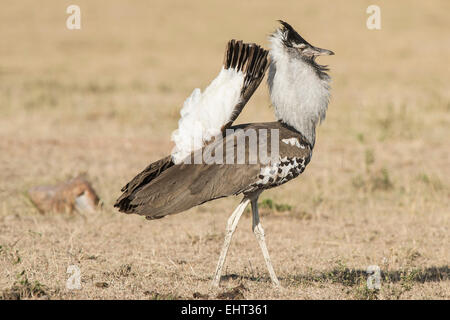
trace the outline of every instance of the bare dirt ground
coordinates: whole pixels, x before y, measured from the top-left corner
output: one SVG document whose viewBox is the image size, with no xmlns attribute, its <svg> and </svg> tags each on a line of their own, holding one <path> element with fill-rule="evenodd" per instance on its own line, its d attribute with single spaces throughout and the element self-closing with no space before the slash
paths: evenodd
<svg viewBox="0 0 450 320">
<path fill-rule="evenodd" d="M 101 299 L 254 298 L 269 299 L 449 299 L 450 217 L 449 151 L 450 121 L 450 94 L 448 70 L 450 55 L 448 1 L 376 1 L 382 9 L 382 30 L 372 32 L 366 28 L 366 8 L 375 1 L 295 1 L 276 3 L 272 1 L 132 1 L 76 1 L 82 11 L 82 29 L 71 31 L 65 28 L 67 1 L 4 1 L 0 13 L 0 298 Z M 320 60 L 331 67 L 333 97 L 325 123 L 320 127 L 312 162 L 297 180 L 261 195 L 265 206 L 262 217 L 271 258 L 284 290 L 273 291 L 258 244 L 252 233 L 249 212 L 241 220 L 230 249 L 220 292 L 207 291 L 223 241 L 226 220 L 240 200 L 236 197 L 214 201 L 186 212 L 155 221 L 119 213 L 112 207 L 123 185 L 149 163 L 171 153 L 170 133 L 176 128 L 182 103 L 195 87 L 204 88 L 219 71 L 226 42 L 232 37 L 267 45 L 266 37 L 277 25 L 275 19 L 290 21 L 312 44 L 333 50 L 337 55 Z M 103 200 L 103 209 L 93 214 L 39 214 L 25 195 L 30 186 L 60 182 L 85 171 Z M 264 82 L 238 119 L 238 123 L 274 120 Z M 380 291 L 367 290 L 365 269 L 377 264 L 383 272 Z M 67 267 L 74 264 L 81 270 L 81 290 L 66 289 Z"/>
</svg>

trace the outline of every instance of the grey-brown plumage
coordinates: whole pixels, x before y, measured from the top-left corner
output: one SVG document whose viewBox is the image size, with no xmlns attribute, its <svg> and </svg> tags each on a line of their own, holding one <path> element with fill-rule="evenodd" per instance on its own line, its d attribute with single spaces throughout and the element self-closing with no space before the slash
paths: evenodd
<svg viewBox="0 0 450 320">
<path fill-rule="evenodd" d="M 300 133 L 280 122 L 246 124 L 230 127 L 234 132 L 200 150 L 201 154 L 206 154 L 205 149 L 217 150 L 219 143 L 223 145 L 223 164 L 186 164 L 170 165 L 170 156 L 153 163 L 127 185 L 124 189 L 124 193 L 118 200 L 116 204 L 120 211 L 144 215 L 149 219 L 158 219 L 170 214 L 178 213 L 208 201 L 232 195 L 253 193 L 278 186 L 298 176 L 310 161 L 312 151 L 309 144 Z M 279 159 L 268 164 L 261 161 L 258 151 L 250 148 L 249 139 L 245 139 L 245 164 L 237 164 L 237 148 L 239 136 L 244 136 L 248 130 L 260 131 L 262 129 L 267 131 L 267 139 L 260 141 L 261 135 L 257 136 L 259 148 L 264 148 L 271 154 L 271 130 L 278 130 L 279 136 Z M 296 139 L 303 148 L 284 142 L 288 139 Z M 234 160 L 232 164 L 226 164 L 226 157 L 229 153 L 234 155 Z M 250 163 L 252 151 L 257 160 L 255 164 Z M 272 175 L 270 170 L 261 170 L 267 167 L 273 169 Z M 264 177 L 265 171 L 269 177 Z"/>
</svg>

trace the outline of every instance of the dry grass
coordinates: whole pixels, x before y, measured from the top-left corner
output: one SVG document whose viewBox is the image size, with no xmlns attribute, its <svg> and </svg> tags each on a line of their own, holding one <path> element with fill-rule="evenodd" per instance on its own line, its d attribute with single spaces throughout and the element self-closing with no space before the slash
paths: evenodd
<svg viewBox="0 0 450 320">
<path fill-rule="evenodd" d="M 382 8 L 382 31 L 370 31 L 365 28 L 366 7 L 374 1 L 292 1 L 277 5 L 272 1 L 207 1 L 135 1 L 129 4 L 119 1 L 76 1 L 82 9 L 82 31 L 70 31 L 65 28 L 65 8 L 73 2 L 54 0 L 38 5 L 33 1 L 3 1 L 0 20 L 0 297 L 7 298 L 96 299 L 127 298 L 147 299 L 214 298 L 207 290 L 222 244 L 226 220 L 239 200 L 235 197 L 216 201 L 155 222 L 118 213 L 111 207 L 123 184 L 150 162 L 171 152 L 170 132 L 176 127 L 181 104 L 196 86 L 204 88 L 218 72 L 225 43 L 231 37 L 267 44 L 265 36 L 275 28 L 275 19 L 284 18 L 300 30 L 313 44 L 334 50 L 337 55 L 322 60 L 332 67 L 333 97 L 325 124 L 320 127 L 313 160 L 301 178 L 261 196 L 272 201 L 262 218 L 274 266 L 284 288 L 280 293 L 272 290 L 259 248 L 252 233 L 249 213 L 243 217 L 230 250 L 220 297 L 279 299 L 450 299 L 449 252 L 450 165 L 449 160 L 450 97 L 448 69 L 450 55 L 448 1 L 376 1 Z M 30 186 L 54 183 L 86 171 L 105 204 L 98 214 L 39 214 L 23 194 Z M 261 86 L 238 120 L 240 122 L 273 120 L 265 85 Z M 381 290 L 374 292 L 365 288 L 366 267 L 378 264 L 383 272 Z M 67 266 L 74 264 L 81 268 L 82 290 L 66 290 Z"/>
</svg>

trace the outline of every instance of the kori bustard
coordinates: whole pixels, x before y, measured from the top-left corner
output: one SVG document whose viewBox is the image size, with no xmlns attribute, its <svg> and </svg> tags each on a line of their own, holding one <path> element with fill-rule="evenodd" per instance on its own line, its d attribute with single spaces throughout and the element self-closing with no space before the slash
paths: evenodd
<svg viewBox="0 0 450 320">
<path fill-rule="evenodd" d="M 252 228 L 261 248 L 273 284 L 279 288 L 279 282 L 273 268 L 265 242 L 265 237 L 258 213 L 258 197 L 264 190 L 282 185 L 300 175 L 310 161 L 315 143 L 315 131 L 317 124 L 324 119 L 330 96 L 328 69 L 316 62 L 317 56 L 335 54 L 331 51 L 313 46 L 303 38 L 286 22 L 280 21 L 281 25 L 270 37 L 270 52 L 266 51 L 258 45 L 232 40 L 227 45 L 222 69 L 219 74 L 203 92 L 196 88 L 183 105 L 178 128 L 172 135 L 175 147 L 170 155 L 151 164 L 122 188 L 123 193 L 114 205 L 122 212 L 140 214 L 151 220 L 178 213 L 211 200 L 243 193 L 243 199 L 228 220 L 225 239 L 212 282 L 212 286 L 218 286 L 230 242 L 239 220 L 247 205 L 251 203 L 253 223 Z M 264 77 L 269 67 L 268 84 L 271 101 L 278 121 L 265 123 L 252 123 L 233 126 L 233 123 Z M 265 148 L 271 160 L 262 159 L 260 150 Z M 248 138 L 254 132 L 266 134 L 256 134 L 256 142 Z M 243 154 L 243 160 L 238 158 Z"/>
</svg>

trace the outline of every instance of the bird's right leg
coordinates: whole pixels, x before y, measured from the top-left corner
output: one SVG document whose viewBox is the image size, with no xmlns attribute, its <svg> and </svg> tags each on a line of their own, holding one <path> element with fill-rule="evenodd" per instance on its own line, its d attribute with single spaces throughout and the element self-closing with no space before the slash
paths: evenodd
<svg viewBox="0 0 450 320">
<path fill-rule="evenodd" d="M 251 200 L 245 197 L 238 206 L 232 214 L 228 220 L 227 225 L 225 238 L 221 253 L 219 259 L 213 280 L 211 286 L 214 287 L 218 287 L 220 281 L 222 270 L 226 257 L 228 249 L 230 245 L 233 234 L 237 226 L 239 220 L 242 214 Z"/>
<path fill-rule="evenodd" d="M 264 231 L 260 222 L 257 199 L 258 201 L 258 196 L 252 198 L 251 202 L 253 219 L 252 226 L 253 231 L 258 241 L 264 257 L 272 282 L 275 287 L 280 288 L 280 284 L 278 279 L 274 271 L 265 241 L 265 236 Z"/>
</svg>

